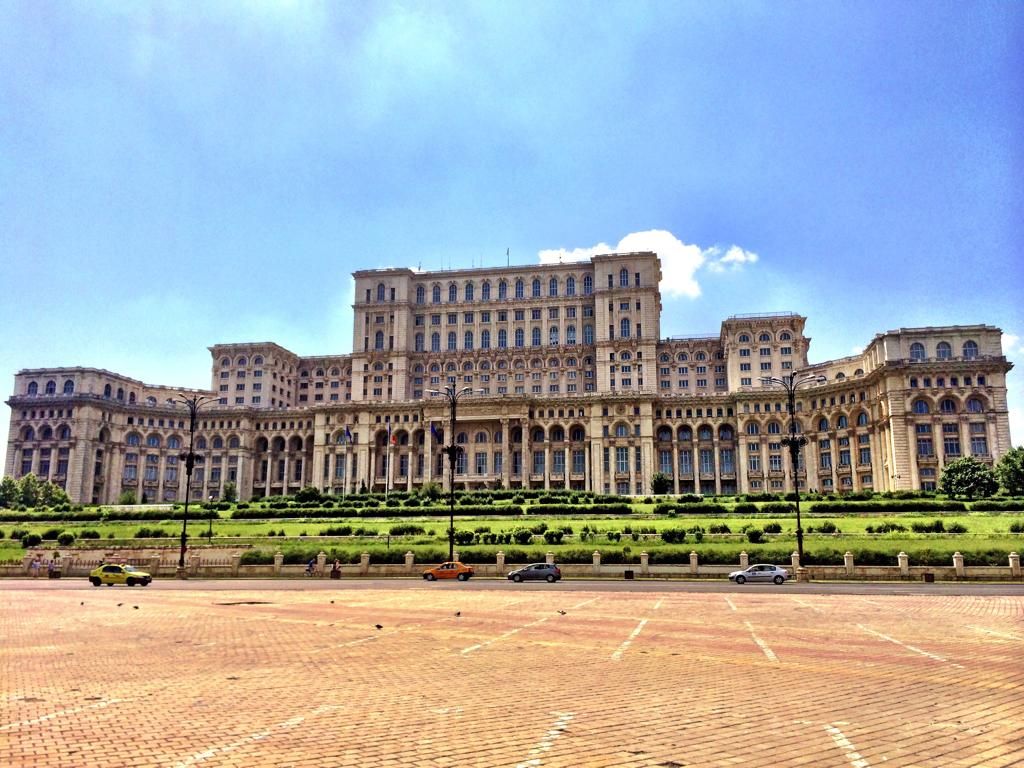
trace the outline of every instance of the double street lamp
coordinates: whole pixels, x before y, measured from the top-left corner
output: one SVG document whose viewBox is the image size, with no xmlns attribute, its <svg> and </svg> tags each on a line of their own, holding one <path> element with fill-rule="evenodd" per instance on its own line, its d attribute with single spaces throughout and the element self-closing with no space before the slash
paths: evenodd
<svg viewBox="0 0 1024 768">
<path fill-rule="evenodd" d="M 183 524 L 180 540 L 180 550 L 178 568 L 178 577 L 184 577 L 185 571 L 185 556 L 187 544 L 187 533 L 188 511 L 191 492 L 191 484 L 193 471 L 196 460 L 194 452 L 194 436 L 198 411 L 204 405 L 217 401 L 217 397 L 208 395 L 196 394 L 189 396 L 180 392 L 174 402 L 186 405 L 189 411 L 189 440 L 188 451 L 180 454 L 179 458 L 185 462 L 186 483 Z M 211 537 L 212 535 L 212 517 L 211 519 Z"/>
<path fill-rule="evenodd" d="M 791 459 L 796 511 L 797 526 L 796 531 L 798 557 L 801 569 L 805 566 L 803 544 L 803 531 L 801 523 L 799 479 L 798 475 L 800 450 L 808 442 L 806 437 L 798 433 L 795 415 L 795 402 L 796 390 L 801 387 L 824 383 L 826 380 L 824 376 L 813 374 L 805 374 L 798 376 L 792 374 L 781 377 L 760 377 L 764 385 L 778 385 L 785 389 L 787 397 L 787 410 L 790 417 L 788 435 L 780 441 L 789 448 Z"/>
<path fill-rule="evenodd" d="M 448 402 L 450 413 L 449 445 L 443 448 L 441 452 L 448 456 L 449 462 L 449 491 L 450 523 L 448 531 L 449 547 L 449 561 L 454 560 L 454 542 L 455 472 L 456 463 L 459 455 L 463 449 L 456 442 L 456 414 L 458 399 L 474 392 L 470 386 L 458 390 L 454 385 L 450 385 L 441 390 L 426 390 L 431 394 L 437 396 L 443 396 Z"/>
</svg>

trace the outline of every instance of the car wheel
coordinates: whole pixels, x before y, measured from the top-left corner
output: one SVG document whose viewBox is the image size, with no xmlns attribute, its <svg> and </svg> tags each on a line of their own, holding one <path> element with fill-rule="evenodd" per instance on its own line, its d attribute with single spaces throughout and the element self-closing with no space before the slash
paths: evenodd
<svg viewBox="0 0 1024 768">
<path fill-rule="evenodd" d="M 147 587 L 148 587 L 151 582 L 151 580 L 147 580 L 142 583 L 142 586 Z"/>
<path fill-rule="evenodd" d="M 111 587 L 114 585 L 113 582 L 108 582 L 107 581 L 106 586 Z"/>
<path fill-rule="evenodd" d="M 134 587 L 137 581 L 133 578 L 128 578 L 126 581 L 127 586 L 130 587 Z"/>
<path fill-rule="evenodd" d="M 546 581 L 549 583 L 554 583 L 556 579 L 554 575 L 550 574 L 546 576 Z"/>
<path fill-rule="evenodd" d="M 522 576 L 519 574 L 515 574 L 512 576 L 512 580 L 517 583 L 523 582 L 522 581 Z"/>
<path fill-rule="evenodd" d="M 780 575 L 776 575 L 773 580 L 775 584 L 779 585 L 783 583 L 785 581 L 784 577 Z"/>
<path fill-rule="evenodd" d="M 431 573 L 424 574 L 424 578 L 429 581 L 433 581 L 437 579 L 436 578 L 435 575 Z"/>
<path fill-rule="evenodd" d="M 89 580 L 92 585 L 92 586 L 97 587 L 101 586 L 101 580 L 97 577 L 90 577 Z"/>
<path fill-rule="evenodd" d="M 462 574 L 458 574 L 457 579 L 461 581 L 467 581 L 469 577 L 469 575 L 465 573 L 460 573 Z"/>
<path fill-rule="evenodd" d="M 746 577 L 741 575 L 738 575 L 735 580 L 737 584 L 744 584 L 746 581 Z"/>
</svg>

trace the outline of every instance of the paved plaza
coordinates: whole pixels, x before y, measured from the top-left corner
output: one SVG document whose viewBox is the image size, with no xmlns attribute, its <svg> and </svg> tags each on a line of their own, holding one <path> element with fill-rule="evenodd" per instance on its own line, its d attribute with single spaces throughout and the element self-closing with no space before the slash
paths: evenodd
<svg viewBox="0 0 1024 768">
<path fill-rule="evenodd" d="M 150 766 L 232 768 L 303 766 L 413 766 L 682 768 L 744 766 L 1000 768 L 1024 763 L 1024 596 L 810 595 L 773 586 L 750 586 L 725 592 L 583 590 L 568 585 L 442 584 L 365 589 L 344 581 L 327 589 L 204 589 L 202 582 L 94 589 L 82 582 L 4 582 L 0 594 L 3 711 L 0 723 L 0 765 L 10 768 Z"/>
</svg>

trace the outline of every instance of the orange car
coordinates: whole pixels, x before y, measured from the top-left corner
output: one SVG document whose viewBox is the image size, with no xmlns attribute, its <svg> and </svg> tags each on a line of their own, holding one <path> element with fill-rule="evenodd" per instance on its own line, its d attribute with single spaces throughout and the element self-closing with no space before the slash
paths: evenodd
<svg viewBox="0 0 1024 768">
<path fill-rule="evenodd" d="M 473 568 L 457 561 L 450 561 L 428 569 L 423 572 L 423 579 L 430 581 L 438 579 L 448 579 L 455 578 L 461 581 L 466 581 L 473 576 L 474 572 Z"/>
</svg>

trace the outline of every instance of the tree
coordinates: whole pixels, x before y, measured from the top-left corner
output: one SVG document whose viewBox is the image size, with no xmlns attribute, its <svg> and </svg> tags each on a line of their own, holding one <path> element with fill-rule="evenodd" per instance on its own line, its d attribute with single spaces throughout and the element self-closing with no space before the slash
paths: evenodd
<svg viewBox="0 0 1024 768">
<path fill-rule="evenodd" d="M 420 495 L 425 498 L 435 502 L 442 494 L 442 488 L 435 482 L 427 482 L 422 485 L 420 489 Z"/>
<path fill-rule="evenodd" d="M 20 502 L 27 507 L 35 507 L 39 505 L 41 496 L 41 482 L 33 473 L 29 473 L 21 478 L 18 484 L 20 496 Z"/>
<path fill-rule="evenodd" d="M 0 484 L 0 507 L 11 507 L 19 503 L 20 496 L 20 492 L 17 481 L 12 476 L 4 476 Z"/>
<path fill-rule="evenodd" d="M 1000 484 L 1007 493 L 1012 496 L 1019 496 L 1024 495 L 1024 446 L 1010 449 L 1001 459 L 995 467 L 995 473 Z"/>
<path fill-rule="evenodd" d="M 941 481 L 941 490 L 952 498 L 963 496 L 970 500 L 978 497 L 983 498 L 993 495 L 998 489 L 998 482 L 992 469 L 972 457 L 966 457 L 949 462 L 943 470 Z"/>
<path fill-rule="evenodd" d="M 311 485 L 306 485 L 294 495 L 295 501 L 302 503 L 317 502 L 321 501 L 321 493 L 317 488 Z"/>
<path fill-rule="evenodd" d="M 50 507 L 55 507 L 60 505 L 69 503 L 70 500 L 65 490 L 54 483 L 47 481 L 42 484 L 40 491 L 40 501 L 43 506 Z"/>
<path fill-rule="evenodd" d="M 671 486 L 671 479 L 665 473 L 657 472 L 652 477 L 652 489 L 654 494 L 661 495 L 668 493 Z"/>
<path fill-rule="evenodd" d="M 136 502 L 136 495 L 134 491 L 130 490 L 125 490 L 118 496 L 118 504 L 125 505 L 134 505 Z"/>
<path fill-rule="evenodd" d="M 227 482 L 224 487 L 221 497 L 221 501 L 234 503 L 238 498 L 238 493 L 236 484 L 232 482 Z"/>
</svg>

